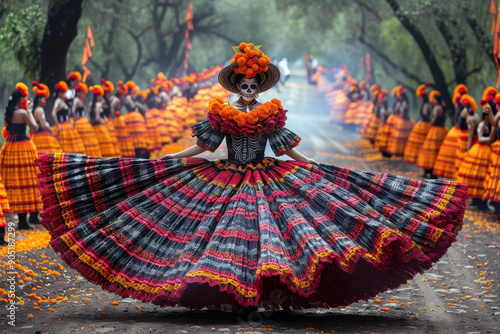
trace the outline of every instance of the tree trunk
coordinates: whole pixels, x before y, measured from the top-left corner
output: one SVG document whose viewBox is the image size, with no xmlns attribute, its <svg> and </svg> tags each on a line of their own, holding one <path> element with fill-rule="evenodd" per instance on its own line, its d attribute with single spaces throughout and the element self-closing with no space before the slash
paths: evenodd
<svg viewBox="0 0 500 334">
<path fill-rule="evenodd" d="M 66 79 L 66 59 L 69 48 L 77 33 L 77 25 L 82 13 L 82 0 L 73 0 L 69 1 L 57 0 L 49 0 L 48 19 L 45 28 L 41 49 L 41 68 L 40 81 L 46 84 L 52 92 L 55 84 L 59 81 Z M 53 122 L 51 112 L 54 101 L 51 97 L 48 102 L 45 111 L 46 119 L 51 123 Z"/>
<path fill-rule="evenodd" d="M 407 16 L 403 14 L 397 1 L 395 0 L 386 0 L 403 26 L 412 36 L 419 47 L 433 77 L 435 86 L 441 93 L 446 104 L 450 106 L 453 105 L 444 74 L 435 56 L 421 31 L 416 26 L 412 24 Z"/>
<path fill-rule="evenodd" d="M 467 58 L 465 41 L 465 37 L 463 33 L 460 34 L 460 38 L 458 42 L 456 42 L 454 37 L 447 24 L 441 16 L 445 16 L 441 13 L 438 14 L 440 15 L 436 15 L 436 22 L 438 29 L 445 40 L 451 55 L 451 58 L 455 75 L 455 82 L 460 83 L 466 84 L 467 80 L 468 73 L 467 68 Z M 449 18 L 450 22 L 452 26 L 459 26 L 455 19 Z"/>
<path fill-rule="evenodd" d="M 82 0 L 60 1 L 62 0 L 49 0 L 48 18 L 43 37 L 41 52 L 41 70 L 40 81 L 48 85 L 49 89 L 53 89 L 54 84 L 59 81 L 65 79 L 66 75 L 66 61 L 67 53 L 72 42 L 77 34 L 77 25 L 82 13 Z"/>
</svg>

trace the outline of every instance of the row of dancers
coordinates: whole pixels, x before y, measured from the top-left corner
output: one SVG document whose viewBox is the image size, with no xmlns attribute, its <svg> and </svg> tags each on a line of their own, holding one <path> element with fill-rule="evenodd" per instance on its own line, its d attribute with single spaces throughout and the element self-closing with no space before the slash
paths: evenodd
<svg viewBox="0 0 500 334">
<path fill-rule="evenodd" d="M 404 86 L 396 86 L 390 94 L 394 101 L 389 107 L 389 92 L 378 84 L 369 85 L 365 80 L 358 84 L 345 67 L 330 69 L 320 67 L 313 78 L 319 91 L 330 105 L 330 122 L 342 125 L 345 129 L 357 131 L 386 157 L 394 157 L 422 168 L 424 178 L 445 178 L 468 184 L 468 197 L 472 199 L 472 204 L 483 210 L 493 209 L 498 213 L 498 203 L 500 203 L 500 113 L 496 113 L 500 106 L 500 95 L 495 87 L 486 87 L 478 104 L 468 92 L 467 86 L 461 83 L 455 87 L 452 100 L 453 106 L 447 106 L 440 91 L 431 90 L 428 83 L 420 85 L 415 92 L 421 103 L 418 120 L 414 121 L 410 118 L 408 92 Z M 450 119 L 451 129 L 446 126 L 447 114 Z M 492 206 L 487 206 L 488 200 Z"/>
<path fill-rule="evenodd" d="M 230 94 L 217 83 L 217 76 L 221 66 L 213 66 L 208 69 L 181 79 L 175 78 L 170 80 L 162 73 L 151 79 L 151 85 L 144 90 L 132 81 L 118 82 L 116 91 L 113 82 L 102 79 L 100 84 L 89 86 L 83 82 L 80 72 L 71 72 L 66 81 L 59 81 L 51 91 L 45 83 L 32 82 L 34 97 L 33 101 L 29 99 L 30 90 L 26 84 L 19 82 L 10 97 L 4 114 L 5 126 L 1 132 L 6 140 L 0 151 L 0 244 L 6 244 L 4 237 L 7 224 L 4 213 L 17 213 L 19 220 L 18 229 L 29 229 L 31 224 L 39 224 L 39 213 L 43 208 L 37 183 L 38 168 L 35 163 L 38 153 L 78 153 L 96 157 L 155 158 L 183 149 L 191 144 L 191 126 L 206 116 L 206 107 L 211 99 L 217 96 L 227 100 Z M 45 110 L 52 92 L 54 100 L 52 110 Z M 49 114 L 53 124 L 49 123 Z"/>
</svg>

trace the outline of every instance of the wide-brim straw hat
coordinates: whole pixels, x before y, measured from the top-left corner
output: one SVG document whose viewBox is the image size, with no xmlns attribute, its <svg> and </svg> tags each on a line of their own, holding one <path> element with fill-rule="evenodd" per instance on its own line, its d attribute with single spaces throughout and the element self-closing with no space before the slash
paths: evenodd
<svg viewBox="0 0 500 334">
<path fill-rule="evenodd" d="M 259 73 L 255 76 L 260 76 L 260 83 L 256 93 L 261 93 L 268 90 L 274 86 L 279 81 L 280 77 L 280 71 L 276 66 L 272 64 L 268 64 L 268 71 Z M 221 86 L 232 93 L 239 94 L 240 92 L 237 87 L 236 77 L 239 75 L 234 72 L 234 70 L 237 64 L 233 63 L 221 70 L 218 77 L 218 80 Z"/>
</svg>

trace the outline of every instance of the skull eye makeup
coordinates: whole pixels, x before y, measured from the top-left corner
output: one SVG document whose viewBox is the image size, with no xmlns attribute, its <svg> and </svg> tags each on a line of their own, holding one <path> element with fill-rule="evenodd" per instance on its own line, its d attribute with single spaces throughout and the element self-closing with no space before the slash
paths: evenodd
<svg viewBox="0 0 500 334">
<path fill-rule="evenodd" d="M 248 84 L 242 84 L 241 87 L 241 89 L 245 89 L 244 90 L 249 88 L 250 87 L 250 89 L 254 90 L 258 87 L 257 86 L 256 84 L 252 84 L 249 86 Z"/>
</svg>

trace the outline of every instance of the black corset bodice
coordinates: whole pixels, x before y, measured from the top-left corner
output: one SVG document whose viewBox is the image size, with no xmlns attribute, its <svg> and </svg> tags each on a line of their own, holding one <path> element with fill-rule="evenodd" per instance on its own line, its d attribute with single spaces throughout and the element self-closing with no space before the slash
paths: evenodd
<svg viewBox="0 0 500 334">
<path fill-rule="evenodd" d="M 438 126 L 444 126 L 445 121 L 445 117 L 442 115 L 437 117 L 436 118 L 433 125 Z"/>
<path fill-rule="evenodd" d="M 242 134 L 238 136 L 227 134 L 226 139 L 228 155 L 228 160 L 243 164 L 245 164 L 254 161 L 262 161 L 265 155 L 264 156 L 267 140 L 267 135 L 254 136 L 247 134 Z"/>
<path fill-rule="evenodd" d="M 26 135 L 26 123 L 21 123 L 17 124 L 11 123 L 9 127 L 9 133 L 12 135 Z"/>
<path fill-rule="evenodd" d="M 458 124 L 461 130 L 467 130 L 468 128 L 466 120 L 466 118 L 464 118 L 460 116 L 459 115 Z"/>
<path fill-rule="evenodd" d="M 69 122 L 69 108 L 65 108 L 67 109 L 62 109 L 58 111 L 57 112 L 57 118 L 59 123 L 65 122 Z"/>
<path fill-rule="evenodd" d="M 76 116 L 77 118 L 81 117 L 85 117 L 86 115 L 85 107 L 83 105 L 82 107 L 78 107 L 76 110 Z"/>
</svg>

